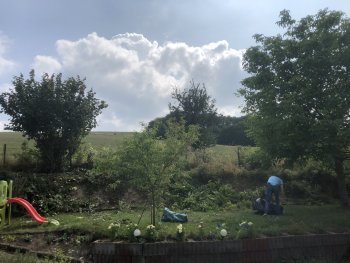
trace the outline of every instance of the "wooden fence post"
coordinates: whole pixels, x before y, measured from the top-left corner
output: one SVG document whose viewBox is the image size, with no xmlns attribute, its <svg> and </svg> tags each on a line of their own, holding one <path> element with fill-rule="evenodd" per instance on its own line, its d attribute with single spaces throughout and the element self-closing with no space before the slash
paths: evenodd
<svg viewBox="0 0 350 263">
<path fill-rule="evenodd" d="M 7 165 L 6 164 L 6 144 L 4 144 L 3 149 L 3 166 Z"/>
</svg>

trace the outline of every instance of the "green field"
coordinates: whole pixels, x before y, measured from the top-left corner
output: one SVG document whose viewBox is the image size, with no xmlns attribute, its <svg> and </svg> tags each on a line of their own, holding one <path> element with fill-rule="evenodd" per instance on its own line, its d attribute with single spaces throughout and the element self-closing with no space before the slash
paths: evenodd
<svg viewBox="0 0 350 263">
<path fill-rule="evenodd" d="M 83 143 L 86 145 L 90 145 L 97 150 L 103 147 L 114 147 L 120 144 L 124 139 L 132 136 L 133 132 L 92 132 L 84 139 Z M 0 150 L 1 148 L 0 156 L 1 163 L 3 159 L 4 146 L 6 143 L 6 159 L 9 160 L 14 159 L 17 153 L 18 155 L 21 151 L 21 146 L 23 142 L 27 142 L 30 147 L 34 146 L 34 141 L 29 141 L 20 134 L 22 133 L 14 132 L 0 132 Z"/>
<path fill-rule="evenodd" d="M 123 140 L 131 137 L 134 132 L 91 132 L 83 141 L 83 147 L 91 145 L 97 151 L 103 147 L 109 147 L 113 148 L 118 146 Z M 24 142 L 28 142 L 28 147 L 34 147 L 34 141 L 29 141 L 20 134 L 22 133 L 14 132 L 0 132 L 0 165 L 2 165 L 3 159 L 3 148 L 6 143 L 6 161 L 11 162 L 21 151 L 21 146 Z M 218 166 L 222 166 L 224 170 L 225 169 L 231 169 L 233 164 L 237 164 L 237 147 L 235 146 L 217 145 L 206 150 L 209 156 L 214 159 L 214 163 Z M 246 152 L 249 147 L 240 147 L 241 156 Z"/>
</svg>

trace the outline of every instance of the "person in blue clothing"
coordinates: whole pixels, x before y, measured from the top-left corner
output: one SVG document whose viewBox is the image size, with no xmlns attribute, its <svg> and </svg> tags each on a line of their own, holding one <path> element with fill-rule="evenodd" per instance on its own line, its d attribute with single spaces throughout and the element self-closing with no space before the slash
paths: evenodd
<svg viewBox="0 0 350 263">
<path fill-rule="evenodd" d="M 280 206 L 280 195 L 283 195 L 283 181 L 280 177 L 273 175 L 268 178 L 265 195 L 266 202 L 265 205 L 265 211 L 264 215 L 267 215 L 269 211 L 269 207 L 272 201 L 272 196 L 274 195 L 275 200 L 276 204 L 276 214 L 280 214 L 281 209 Z"/>
</svg>

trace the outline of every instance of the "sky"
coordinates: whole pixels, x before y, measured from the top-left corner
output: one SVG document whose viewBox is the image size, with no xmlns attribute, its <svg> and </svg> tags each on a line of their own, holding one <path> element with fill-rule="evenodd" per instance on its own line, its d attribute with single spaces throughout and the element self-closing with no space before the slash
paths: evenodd
<svg viewBox="0 0 350 263">
<path fill-rule="evenodd" d="M 287 9 L 295 20 L 315 13 L 325 8 L 344 12 L 350 18 L 350 0 L 159 0 L 10 0 L 0 0 L 0 93 L 11 90 L 13 77 L 22 74 L 28 79 L 30 69 L 34 69 L 39 80 L 43 73 L 56 74 L 61 72 L 64 78 L 79 76 L 86 79 L 87 86 L 96 92 L 96 97 L 106 101 L 109 106 L 98 118 L 98 126 L 93 130 L 100 131 L 139 131 L 142 124 L 166 115 L 169 111 L 168 104 L 173 102 L 171 94 L 175 88 L 182 90 L 190 87 L 190 81 L 204 84 L 210 96 L 215 99 L 218 112 L 223 115 L 240 116 L 244 100 L 237 96 L 237 90 L 241 88 L 240 80 L 248 76 L 241 67 L 242 56 L 246 49 L 256 44 L 252 36 L 257 33 L 271 36 L 283 32 L 276 24 L 281 10 Z M 0 113 L 0 132 L 11 117 Z"/>
</svg>

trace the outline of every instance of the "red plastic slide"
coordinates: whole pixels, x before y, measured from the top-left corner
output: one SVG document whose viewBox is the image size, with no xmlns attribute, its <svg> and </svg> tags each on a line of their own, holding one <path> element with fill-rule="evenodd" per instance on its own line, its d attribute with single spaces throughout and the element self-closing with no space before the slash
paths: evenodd
<svg viewBox="0 0 350 263">
<path fill-rule="evenodd" d="M 48 221 L 46 218 L 41 216 L 36 210 L 27 200 L 17 197 L 13 198 L 9 198 L 8 200 L 8 203 L 15 203 L 19 204 L 23 207 L 25 208 L 28 213 L 37 223 L 41 224 Z"/>
</svg>

